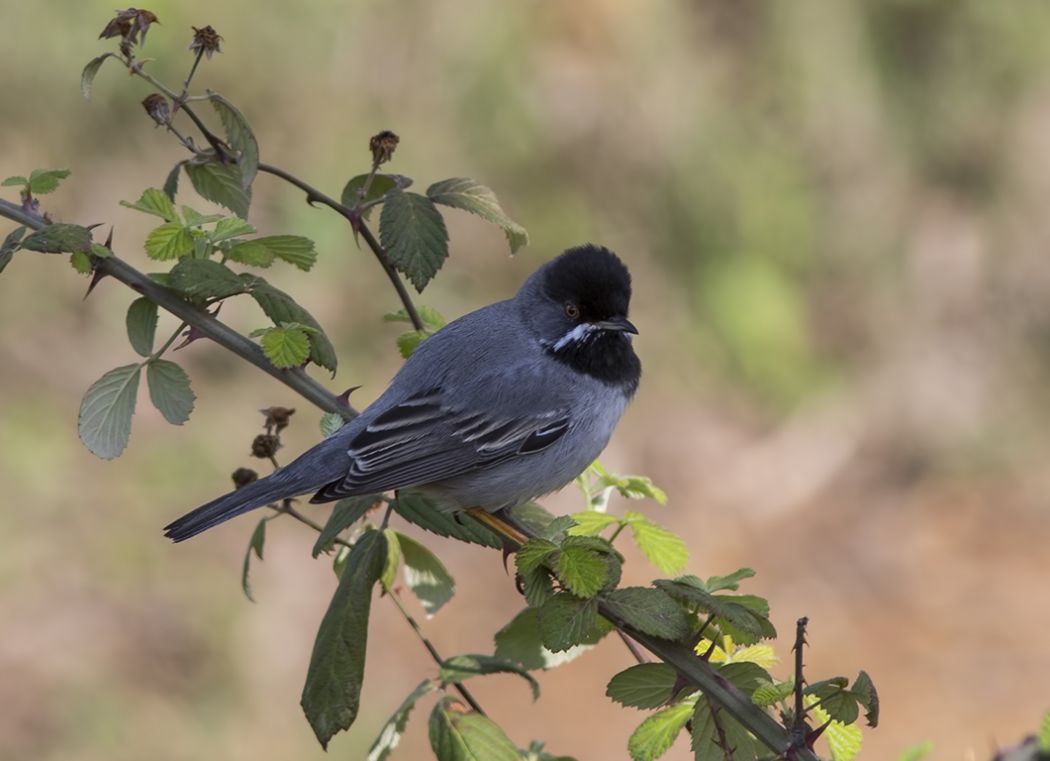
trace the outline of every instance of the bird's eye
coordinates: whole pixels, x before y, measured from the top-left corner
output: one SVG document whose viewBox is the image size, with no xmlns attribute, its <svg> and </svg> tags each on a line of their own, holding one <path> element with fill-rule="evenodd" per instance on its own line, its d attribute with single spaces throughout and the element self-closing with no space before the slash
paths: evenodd
<svg viewBox="0 0 1050 761">
<path fill-rule="evenodd" d="M 574 320 L 578 319 L 580 315 L 580 310 L 578 306 L 571 302 L 565 304 L 564 310 L 567 317 Z"/>
</svg>

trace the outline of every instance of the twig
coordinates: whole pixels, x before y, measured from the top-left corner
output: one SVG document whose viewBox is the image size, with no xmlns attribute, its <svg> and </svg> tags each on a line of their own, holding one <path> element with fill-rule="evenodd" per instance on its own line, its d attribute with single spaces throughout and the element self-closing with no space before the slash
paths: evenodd
<svg viewBox="0 0 1050 761">
<path fill-rule="evenodd" d="M 640 650 L 635 642 L 626 634 L 623 631 L 618 629 L 617 633 L 628 649 L 639 664 L 644 664 L 649 663 L 649 658 Z"/>
<path fill-rule="evenodd" d="M 806 627 L 808 623 L 808 617 L 800 617 L 796 623 L 796 632 L 793 650 L 795 658 L 794 715 L 790 732 L 793 748 L 800 746 L 805 747 L 808 730 L 806 722 L 806 709 L 804 703 L 804 672 L 803 653 L 806 642 Z"/>
</svg>

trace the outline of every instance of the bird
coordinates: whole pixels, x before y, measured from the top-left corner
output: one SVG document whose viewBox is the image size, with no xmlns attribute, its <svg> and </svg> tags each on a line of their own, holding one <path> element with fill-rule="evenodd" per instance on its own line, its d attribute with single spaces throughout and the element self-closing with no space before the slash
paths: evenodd
<svg viewBox="0 0 1050 761">
<path fill-rule="evenodd" d="M 383 393 L 351 421 L 282 468 L 198 507 L 165 527 L 165 536 L 178 543 L 253 509 L 312 492 L 311 502 L 322 503 L 347 497 L 413 489 L 427 496 L 436 509 L 451 513 L 467 510 L 478 517 L 504 515 L 510 508 L 561 489 L 586 469 L 604 449 L 639 384 L 642 366 L 632 344 L 638 330 L 628 318 L 632 277 L 622 260 L 606 247 L 586 243 L 566 250 L 534 271 L 512 298 L 485 306 L 451 322 L 423 341 L 399 370 Z"/>
</svg>

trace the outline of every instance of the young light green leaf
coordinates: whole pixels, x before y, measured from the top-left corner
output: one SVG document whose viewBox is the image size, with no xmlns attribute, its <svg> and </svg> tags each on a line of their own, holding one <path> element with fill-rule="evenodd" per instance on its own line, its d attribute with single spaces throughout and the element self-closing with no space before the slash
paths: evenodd
<svg viewBox="0 0 1050 761">
<path fill-rule="evenodd" d="M 429 736 L 431 747 L 439 761 L 520 761 L 520 755 L 516 747 L 496 724 L 481 714 L 471 712 L 452 698 L 445 698 L 436 705 L 431 714 L 429 724 Z"/>
<path fill-rule="evenodd" d="M 138 201 L 134 202 L 121 201 L 120 204 L 125 207 L 138 210 L 161 218 L 169 223 L 179 221 L 179 216 L 172 202 L 163 191 L 153 188 L 149 188 L 143 192 Z"/>
<path fill-rule="evenodd" d="M 111 53 L 105 53 L 93 59 L 87 63 L 82 71 L 80 86 L 82 94 L 86 101 L 90 99 L 93 82 L 101 66 L 108 57 L 116 57 Z"/>
<path fill-rule="evenodd" d="M 145 244 L 145 249 L 148 256 L 152 259 L 161 261 L 175 259 L 189 255 L 194 249 L 194 240 L 189 229 L 178 222 L 170 222 L 157 227 L 148 234 Z"/>
<path fill-rule="evenodd" d="M 327 749 L 328 742 L 335 733 L 350 727 L 358 714 L 366 651 L 369 615 L 373 588 L 380 577 L 385 563 L 385 543 L 380 532 L 368 529 L 359 539 L 352 550 L 336 591 L 317 633 L 301 701 L 304 712 L 323 748 Z"/>
<path fill-rule="evenodd" d="M 815 725 L 819 726 L 828 723 L 822 735 L 829 747 L 833 761 L 851 761 L 860 753 L 863 737 L 861 729 L 854 724 L 848 724 L 834 719 L 824 707 L 824 704 L 816 705 L 818 698 L 813 695 L 805 695 L 805 702 L 810 716 Z"/>
<path fill-rule="evenodd" d="M 586 600 L 581 599 L 567 592 L 558 592 L 545 602 L 539 609 L 539 617 L 540 631 L 544 647 L 554 652 L 561 652 L 584 642 L 596 625 L 597 617 L 597 602 L 594 598 Z"/>
<path fill-rule="evenodd" d="M 393 588 L 401 561 L 402 553 L 397 533 L 392 529 L 383 529 L 383 535 L 386 542 L 386 559 L 380 580 L 383 590 L 389 593 Z"/>
<path fill-rule="evenodd" d="M 89 274 L 92 270 L 92 264 L 90 256 L 83 252 L 74 252 L 70 258 L 70 263 L 74 270 L 80 274 Z"/>
<path fill-rule="evenodd" d="M 490 529 L 468 514 L 463 513 L 454 516 L 440 510 L 431 498 L 420 492 L 406 489 L 398 492 L 398 496 L 392 504 L 396 512 L 410 522 L 426 530 L 439 535 L 494 548 L 503 547 L 502 539 Z"/>
<path fill-rule="evenodd" d="M 329 549 L 338 535 L 362 518 L 375 504 L 379 498 L 375 495 L 364 495 L 345 498 L 337 502 L 328 520 L 317 538 L 312 551 L 312 555 L 315 559 L 320 553 Z"/>
<path fill-rule="evenodd" d="M 430 332 L 435 332 L 446 325 L 446 319 L 434 308 L 424 304 L 417 305 L 417 313 L 425 328 Z M 382 319 L 386 322 L 399 322 L 411 324 L 412 320 L 404 308 L 397 311 L 385 314 Z"/>
<path fill-rule="evenodd" d="M 438 558 L 428 548 L 406 535 L 398 533 L 397 537 L 404 557 L 404 575 L 406 583 L 422 604 L 428 616 L 432 616 L 454 596 L 455 583 L 453 578 Z"/>
<path fill-rule="evenodd" d="M 224 265 L 216 261 L 205 259 L 182 258 L 172 270 L 169 281 L 170 287 L 187 296 L 200 299 L 215 298 L 224 298 L 245 292 L 246 288 L 245 284 L 234 272 Z"/>
<path fill-rule="evenodd" d="M 576 536 L 595 536 L 610 526 L 619 524 L 620 520 L 615 516 L 593 510 L 588 510 L 572 514 L 572 518 L 576 524 L 568 530 L 569 535 Z"/>
<path fill-rule="evenodd" d="M 653 761 L 663 755 L 672 745 L 680 732 L 693 716 L 694 706 L 693 701 L 683 701 L 656 712 L 643 721 L 632 734 L 628 742 L 628 748 L 632 761 Z"/>
<path fill-rule="evenodd" d="M 185 222 L 188 227 L 199 227 L 209 224 L 218 222 L 226 218 L 221 214 L 205 214 L 185 204 L 181 207 Z"/>
<path fill-rule="evenodd" d="M 916 745 L 912 746 L 904 750 L 896 761 L 921 761 L 934 751 L 934 745 L 930 740 Z M 1050 743 L 1046 748 L 1041 750 L 1050 750 Z"/>
<path fill-rule="evenodd" d="M 512 253 L 516 253 L 520 247 L 527 244 L 529 239 L 526 230 L 507 216 L 500 206 L 497 198 L 491 189 L 469 178 L 451 178 L 433 184 L 426 191 L 427 196 L 436 203 L 465 210 L 499 226 L 505 233 Z"/>
<path fill-rule="evenodd" d="M 258 523 L 251 536 L 244 558 L 241 579 L 242 590 L 247 599 L 254 603 L 255 601 L 253 595 L 249 577 L 251 558 L 253 551 L 259 560 L 263 560 L 263 552 L 265 543 L 267 518 L 263 518 Z"/>
<path fill-rule="evenodd" d="M 310 352 L 310 345 L 309 338 L 306 332 L 299 328 L 276 327 L 263 329 L 261 344 L 264 353 L 271 362 L 278 368 L 287 368 L 299 366 L 308 360 Z"/>
<path fill-rule="evenodd" d="M 188 420 L 196 398 L 191 388 L 189 378 L 179 365 L 167 360 L 157 359 L 147 363 L 147 379 L 151 401 L 169 423 L 180 425 Z"/>
<path fill-rule="evenodd" d="M 435 689 L 434 681 L 428 678 L 422 682 L 409 694 L 384 725 L 379 735 L 369 750 L 367 761 L 385 761 L 397 746 L 405 730 L 410 713 L 419 699 Z"/>
<path fill-rule="evenodd" d="M 251 199 L 251 188 L 244 184 L 242 174 L 238 167 L 224 165 L 214 160 L 209 160 L 204 163 L 188 162 L 184 164 L 186 172 L 196 191 L 204 198 L 227 208 L 242 218 L 247 218 Z"/>
<path fill-rule="evenodd" d="M 275 257 L 272 251 L 263 245 L 251 240 L 237 242 L 232 245 L 223 248 L 225 254 L 231 260 L 251 266 L 266 268 L 271 266 Z"/>
<path fill-rule="evenodd" d="M 87 253 L 91 251 L 92 240 L 91 231 L 80 225 L 64 223 L 53 223 L 25 237 L 21 242 L 21 248 L 44 253 L 73 253 L 78 252 Z"/>
<path fill-rule="evenodd" d="M 208 96 L 223 125 L 229 145 L 237 152 L 237 166 L 240 171 L 242 186 L 246 189 L 250 187 L 258 171 L 259 155 L 258 144 L 249 124 L 241 112 L 221 95 L 212 91 L 208 91 Z"/>
<path fill-rule="evenodd" d="M 317 258 L 314 242 L 310 239 L 302 236 L 290 235 L 273 235 L 256 238 L 249 242 L 255 245 L 265 247 L 272 255 L 304 271 L 310 271 Z"/>
<path fill-rule="evenodd" d="M 604 556 L 589 548 L 570 546 L 566 546 L 558 553 L 554 569 L 564 586 L 578 597 L 587 598 L 592 597 L 605 586 L 607 575 L 607 564 Z"/>
<path fill-rule="evenodd" d="M 213 232 L 209 236 L 213 243 L 221 242 L 236 237 L 255 233 L 256 229 L 245 221 L 237 217 L 225 217 L 218 220 Z"/>
<path fill-rule="evenodd" d="M 245 275 L 241 279 L 250 289 L 252 296 L 267 316 L 277 324 L 286 323 L 298 323 L 314 329 L 318 332 L 309 334 L 310 352 L 309 357 L 312 362 L 335 373 L 337 365 L 335 349 L 319 324 L 307 311 L 284 292 L 274 287 L 261 278 Z"/>
<path fill-rule="evenodd" d="M 1037 742 L 1040 752 L 1045 753 L 1050 753 L 1050 712 L 1044 715 L 1037 737 Z"/>
<path fill-rule="evenodd" d="M 656 708 L 670 701 L 674 694 L 678 674 L 673 667 L 664 663 L 645 663 L 633 666 L 615 675 L 608 683 L 605 694 L 613 700 L 625 706 L 647 709 Z"/>
<path fill-rule="evenodd" d="M 380 218 L 380 238 L 392 264 L 410 280 L 420 293 L 443 264 L 448 255 L 448 233 L 440 213 L 429 199 L 416 193 L 401 191 L 392 191 L 385 201 Z"/>
<path fill-rule="evenodd" d="M 794 680 L 789 680 L 784 682 L 768 681 L 758 686 L 751 695 L 752 701 L 757 705 L 764 707 L 769 707 L 778 704 L 794 693 Z"/>
<path fill-rule="evenodd" d="M 14 252 L 18 250 L 22 239 L 27 229 L 25 226 L 20 226 L 8 234 L 0 246 L 0 273 L 2 273 L 13 257 Z"/>
<path fill-rule="evenodd" d="M 322 435 L 326 438 L 332 435 L 344 426 L 347 421 L 340 414 L 332 412 L 327 412 L 322 415 L 319 425 Z"/>
<path fill-rule="evenodd" d="M 119 456 L 126 447 L 130 436 L 131 420 L 134 413 L 141 366 L 137 363 L 116 368 L 106 373 L 88 389 L 81 403 L 78 420 L 78 432 L 82 441 L 93 454 L 104 459 L 111 459 Z"/>
<path fill-rule="evenodd" d="M 460 683 L 473 676 L 497 673 L 511 673 L 519 675 L 529 683 L 534 700 L 538 699 L 540 692 L 539 684 L 526 669 L 512 661 L 495 656 L 472 654 L 467 654 L 445 659 L 441 665 L 439 676 L 440 681 L 444 684 Z"/>
<path fill-rule="evenodd" d="M 627 587 L 607 592 L 602 599 L 609 611 L 637 630 L 666 640 L 679 640 L 689 635 L 691 631 L 688 618 L 680 606 L 667 594 L 659 589 L 639 587 Z"/>
<path fill-rule="evenodd" d="M 638 512 L 626 512 L 624 519 L 630 528 L 635 542 L 652 564 L 665 573 L 676 573 L 682 570 L 688 562 L 689 554 L 686 544 L 678 535 L 650 521 Z"/>
<path fill-rule="evenodd" d="M 140 356 L 147 357 L 152 353 L 156 329 L 158 321 L 158 309 L 155 303 L 146 298 L 139 298 L 132 302 L 128 309 L 126 317 L 126 325 L 128 337 L 132 347 Z"/>
<path fill-rule="evenodd" d="M 512 520 L 532 533 L 541 534 L 554 519 L 553 515 L 538 503 L 529 501 L 509 508 L 507 513 Z"/>
<path fill-rule="evenodd" d="M 416 350 L 422 342 L 431 335 L 426 331 L 410 331 L 400 335 L 396 340 L 399 352 L 404 359 L 408 359 Z"/>
<path fill-rule="evenodd" d="M 175 198 L 177 193 L 180 171 L 186 162 L 179 162 L 173 168 L 167 176 L 163 185 L 162 189 L 167 198 L 174 203 Z"/>
<path fill-rule="evenodd" d="M 61 180 L 69 176 L 72 172 L 68 169 L 46 170 L 34 169 L 29 177 L 28 184 L 31 192 L 36 195 L 41 195 L 51 193 L 57 189 Z"/>
<path fill-rule="evenodd" d="M 723 590 L 729 590 L 736 591 L 739 586 L 739 582 L 745 579 L 755 576 L 755 570 L 745 567 L 737 570 L 730 574 L 723 576 L 714 576 L 710 577 L 703 583 L 703 587 L 710 592 L 715 592 Z"/>
<path fill-rule="evenodd" d="M 10 176 L 1 181 L 0 186 L 4 187 L 23 186 L 27 186 L 29 182 L 28 178 L 21 176 Z"/>
</svg>

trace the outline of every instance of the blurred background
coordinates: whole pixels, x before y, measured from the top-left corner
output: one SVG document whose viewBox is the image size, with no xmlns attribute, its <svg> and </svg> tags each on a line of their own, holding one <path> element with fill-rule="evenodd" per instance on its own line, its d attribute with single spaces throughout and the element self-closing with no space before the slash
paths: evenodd
<svg viewBox="0 0 1050 761">
<path fill-rule="evenodd" d="M 1050 704 L 1049 504 L 1050 404 L 1050 5 L 976 0 L 621 2 L 315 2 L 152 0 L 159 19 L 144 48 L 152 70 L 175 87 L 188 71 L 191 25 L 212 24 L 225 39 L 223 54 L 203 64 L 196 81 L 234 100 L 253 123 L 264 158 L 337 195 L 346 179 L 368 169 L 367 137 L 388 128 L 403 138 L 390 169 L 427 183 L 463 174 L 490 185 L 533 242 L 511 259 L 500 231 L 458 211 L 447 214 L 453 254 L 421 300 L 450 318 L 512 293 L 529 271 L 568 245 L 594 240 L 616 249 L 633 269 L 643 384 L 603 460 L 612 470 L 650 474 L 671 498 L 646 512 L 688 539 L 692 573 L 709 576 L 749 564 L 759 572 L 748 588 L 769 597 L 786 658 L 794 619 L 810 616 L 809 673 L 813 679 L 868 669 L 883 696 L 882 726 L 865 732 L 865 758 L 894 760 L 905 747 L 932 740 L 936 759 L 982 759 L 1035 728 Z M 178 548 L 161 539 L 160 526 L 229 486 L 271 403 L 298 408 L 285 445 L 287 458 L 318 439 L 317 414 L 288 390 L 203 340 L 177 354 L 200 396 L 189 424 L 172 429 L 141 395 L 129 450 L 112 463 L 93 458 L 75 437 L 79 397 L 103 372 L 136 359 L 122 335 L 130 291 L 106 281 L 84 302 L 85 281 L 61 258 L 20 252 L 0 278 L 0 480 L 5 500 L 0 554 L 0 757 L 68 760 L 324 758 L 297 704 L 313 637 L 336 582 L 328 561 L 310 559 L 311 532 L 287 520 L 271 523 L 265 561 L 252 572 L 257 605 L 243 599 L 237 577 L 254 520 L 239 519 Z M 150 219 L 117 204 L 161 183 L 184 151 L 141 112 L 146 86 L 107 62 L 87 103 L 77 88 L 82 65 L 115 45 L 95 39 L 114 11 L 111 1 L 4 4 L 0 176 L 68 166 L 75 173 L 44 205 L 58 220 L 113 224 L 115 251 L 149 272 L 141 245 Z M 399 304 L 368 252 L 355 249 L 345 224 L 270 177 L 258 177 L 250 221 L 264 232 L 310 235 L 322 254 L 314 274 L 277 266 L 266 276 L 308 305 L 341 351 L 339 376 L 321 381 L 363 406 L 380 392 L 400 361 L 393 342 L 401 327 L 379 319 Z M 642 716 L 603 697 L 606 678 L 632 661 L 613 638 L 569 666 L 541 676 L 545 694 L 535 705 L 514 677 L 491 677 L 471 689 L 520 746 L 535 738 L 582 760 L 626 757 L 626 738 Z M 491 651 L 491 635 L 522 607 L 497 553 L 426 536 L 458 580 L 457 598 L 424 628 L 443 654 Z M 433 666 L 391 604 L 375 600 L 361 718 L 332 744 L 329 757 L 361 759 L 383 720 Z M 427 758 L 426 703 L 417 709 L 396 759 Z M 252 304 L 230 301 L 221 316 L 245 332 L 264 323 Z M 580 496 L 572 488 L 546 502 L 555 511 L 579 510 Z M 627 580 L 640 584 L 659 574 L 632 554 Z M 206 208 L 184 182 L 179 201 Z M 682 739 L 666 758 L 691 757 Z"/>
</svg>

